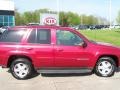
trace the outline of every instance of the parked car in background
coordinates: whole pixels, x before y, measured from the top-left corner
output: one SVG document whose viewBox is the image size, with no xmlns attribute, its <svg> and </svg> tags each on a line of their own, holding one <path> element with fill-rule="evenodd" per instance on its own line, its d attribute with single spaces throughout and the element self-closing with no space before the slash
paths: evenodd
<svg viewBox="0 0 120 90">
<path fill-rule="evenodd" d="M 112 25 L 108 27 L 111 29 L 120 29 L 120 25 Z"/>
<path fill-rule="evenodd" d="M 0 34 L 1 34 L 10 27 L 6 26 L 4 26 L 0 28 Z"/>
<path fill-rule="evenodd" d="M 120 25 L 115 25 L 116 30 L 117 29 L 120 29 Z"/>
<path fill-rule="evenodd" d="M 79 25 L 79 29 L 78 27 L 79 30 L 84 30 L 89 29 L 89 25 Z"/>
<path fill-rule="evenodd" d="M 19 27 L 14 27 L 10 28 L 3 33 L 0 38 L 0 65 L 5 68 L 10 68 L 10 71 L 13 76 L 17 79 L 21 80 L 30 78 L 36 71 L 40 73 L 88 73 L 95 72 L 98 76 L 107 77 L 113 76 L 115 72 L 120 66 L 120 48 L 109 44 L 104 43 L 100 43 L 92 41 L 89 40 L 77 31 L 73 29 L 67 27 L 51 26 L 17 26 Z"/>
</svg>

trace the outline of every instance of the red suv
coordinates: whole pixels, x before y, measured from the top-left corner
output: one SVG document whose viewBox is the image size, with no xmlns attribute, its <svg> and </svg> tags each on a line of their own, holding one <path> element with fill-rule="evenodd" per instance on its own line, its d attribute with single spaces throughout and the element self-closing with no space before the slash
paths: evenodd
<svg viewBox="0 0 120 90">
<path fill-rule="evenodd" d="M 0 65 L 3 67 L 10 68 L 10 70 L 13 76 L 17 79 L 24 79 L 31 78 L 29 77 L 33 74 L 33 70 L 41 73 L 82 73 L 95 72 L 98 76 L 107 77 L 114 75 L 114 72 L 119 69 L 120 63 L 120 48 L 107 44 L 107 45 L 91 41 L 85 38 L 85 37 L 75 30 L 70 28 L 54 26 L 18 26 L 14 27 L 8 29 L 10 30 L 3 31 L 5 32 L 0 36 Z"/>
</svg>

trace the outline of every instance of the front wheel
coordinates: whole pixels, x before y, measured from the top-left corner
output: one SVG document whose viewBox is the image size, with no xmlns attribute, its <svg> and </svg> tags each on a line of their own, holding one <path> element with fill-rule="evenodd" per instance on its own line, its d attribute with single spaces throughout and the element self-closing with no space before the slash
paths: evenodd
<svg viewBox="0 0 120 90">
<path fill-rule="evenodd" d="M 10 70 L 13 76 L 17 79 L 22 80 L 30 78 L 30 77 L 32 73 L 33 68 L 31 62 L 28 60 L 24 58 L 20 58 L 15 60 L 14 60 L 11 65 L 10 68 Z"/>
<path fill-rule="evenodd" d="M 113 59 L 109 57 L 104 57 L 100 58 L 95 67 L 95 72 L 98 76 L 107 77 L 113 76 L 115 72 L 116 66 L 116 65 Z"/>
</svg>

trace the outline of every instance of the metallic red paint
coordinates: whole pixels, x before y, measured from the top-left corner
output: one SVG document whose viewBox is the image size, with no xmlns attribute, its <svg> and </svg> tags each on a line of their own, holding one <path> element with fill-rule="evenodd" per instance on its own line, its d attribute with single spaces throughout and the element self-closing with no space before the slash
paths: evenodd
<svg viewBox="0 0 120 90">
<path fill-rule="evenodd" d="M 25 56 L 30 58 L 35 68 L 50 67 L 87 67 L 94 68 L 95 65 L 100 56 L 109 56 L 116 57 L 117 63 L 119 67 L 120 63 L 120 48 L 108 45 L 104 45 L 96 43 L 90 41 L 77 31 L 67 27 L 51 26 L 15 26 L 17 27 L 8 28 L 11 30 L 19 30 L 20 28 L 28 30 L 27 31 L 27 32 L 21 41 L 21 43 L 10 43 L 0 42 L 0 65 L 8 67 L 7 66 L 7 65 L 11 56 Z M 67 30 L 72 32 L 76 34 L 82 38 L 87 45 L 86 47 L 80 46 L 62 46 L 56 45 L 56 30 Z M 51 44 L 35 44 L 27 43 L 27 40 L 30 34 L 31 30 L 35 30 L 36 29 L 50 29 L 51 31 Z"/>
</svg>

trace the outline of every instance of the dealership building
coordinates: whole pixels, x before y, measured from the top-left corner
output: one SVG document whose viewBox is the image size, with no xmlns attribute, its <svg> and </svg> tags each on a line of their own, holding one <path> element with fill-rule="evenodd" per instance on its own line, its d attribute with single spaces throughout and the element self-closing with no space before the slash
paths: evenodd
<svg viewBox="0 0 120 90">
<path fill-rule="evenodd" d="M 0 0 L 0 27 L 3 26 L 14 26 L 15 24 L 15 14 L 14 9 L 15 11 L 14 2 L 10 0 Z"/>
</svg>

